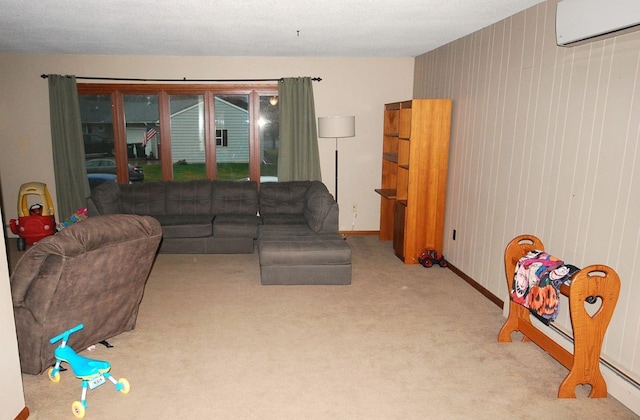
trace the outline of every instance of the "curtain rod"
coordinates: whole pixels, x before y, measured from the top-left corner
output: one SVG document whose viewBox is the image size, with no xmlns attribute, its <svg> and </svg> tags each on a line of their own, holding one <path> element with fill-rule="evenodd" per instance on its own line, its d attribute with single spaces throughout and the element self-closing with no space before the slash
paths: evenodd
<svg viewBox="0 0 640 420">
<path fill-rule="evenodd" d="M 76 79 L 91 80 L 127 81 L 157 82 L 279 82 L 284 80 L 284 78 L 274 79 L 189 79 L 185 78 L 179 79 L 154 79 L 132 78 L 97 77 L 75 76 Z M 319 77 L 314 77 L 310 80 L 319 82 L 323 79 Z M 48 74 L 42 74 L 40 78 L 46 79 L 48 78 Z"/>
</svg>

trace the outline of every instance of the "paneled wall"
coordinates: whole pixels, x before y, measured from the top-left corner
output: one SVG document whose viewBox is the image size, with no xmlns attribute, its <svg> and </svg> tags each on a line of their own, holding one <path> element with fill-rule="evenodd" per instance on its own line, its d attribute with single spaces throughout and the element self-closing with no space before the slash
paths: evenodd
<svg viewBox="0 0 640 420">
<path fill-rule="evenodd" d="M 556 1 L 550 0 L 475 33 L 416 58 L 414 77 L 414 98 L 452 98 L 454 103 L 444 250 L 449 261 L 502 300 L 508 300 L 503 264 L 503 252 L 507 243 L 518 234 L 531 233 L 541 238 L 549 252 L 575 265 L 606 264 L 616 269 L 623 280 L 621 294 L 603 349 L 604 358 L 640 382 L 640 31 L 569 48 L 555 46 L 555 17 Z M 562 315 L 555 324 L 562 329 L 571 331 L 565 298 Z M 458 234 L 452 239 L 454 228 Z"/>
</svg>

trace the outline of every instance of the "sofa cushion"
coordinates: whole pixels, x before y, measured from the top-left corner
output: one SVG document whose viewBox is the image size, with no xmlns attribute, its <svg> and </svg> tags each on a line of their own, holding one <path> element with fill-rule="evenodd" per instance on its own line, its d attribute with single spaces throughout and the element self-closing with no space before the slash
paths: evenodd
<svg viewBox="0 0 640 420">
<path fill-rule="evenodd" d="M 231 181 L 217 180 L 213 182 L 212 210 L 214 214 L 230 214 L 257 215 L 258 211 L 258 191 L 257 182 L 253 181 Z"/>
<path fill-rule="evenodd" d="M 262 216 L 262 220 L 263 224 L 268 225 L 302 225 L 307 226 L 307 224 L 303 214 L 267 214 Z"/>
<path fill-rule="evenodd" d="M 115 181 L 108 181 L 92 189 L 91 194 L 91 198 L 97 209 L 101 215 L 112 214 L 119 214 L 123 212 L 120 196 L 120 187 Z"/>
<path fill-rule="evenodd" d="M 318 236 L 318 234 L 314 232 L 305 224 L 266 224 L 258 226 L 258 239 L 263 240 L 271 240 L 272 238 L 280 240 L 282 238 L 292 237 L 299 238 L 305 236 Z"/>
<path fill-rule="evenodd" d="M 306 204 L 304 212 L 304 217 L 309 227 L 315 232 L 320 232 L 332 230 L 337 226 L 337 204 L 323 183 L 314 180 L 305 193 Z M 331 220 L 334 215 L 336 220 Z"/>
<path fill-rule="evenodd" d="M 212 214 L 212 181 L 207 179 L 200 180 L 180 181 L 170 181 L 166 182 L 166 206 L 165 213 L 171 215 L 208 215 Z"/>
<path fill-rule="evenodd" d="M 260 212 L 261 216 L 277 214 L 292 214 L 303 215 L 305 207 L 305 194 L 311 183 L 310 181 L 289 181 L 287 182 L 281 182 L 263 183 L 260 187 Z"/>
<path fill-rule="evenodd" d="M 259 221 L 258 215 L 230 214 L 221 214 L 215 216 L 213 227 L 213 233 L 214 237 L 223 237 L 232 238 L 237 237 L 252 238 L 256 238 Z"/>
<path fill-rule="evenodd" d="M 305 265 L 311 266 L 316 265 L 351 265 L 351 249 L 345 241 L 338 237 L 334 239 L 319 238 L 297 241 L 291 238 L 283 241 L 264 241 L 259 242 L 259 258 L 261 266 L 268 265 L 282 265 L 286 266 Z"/>
<path fill-rule="evenodd" d="M 131 184 L 119 184 L 120 188 L 120 195 L 123 213 L 145 215 L 162 215 L 166 213 L 165 208 L 165 199 L 166 183 L 161 181 L 152 181 L 143 183 Z"/>
<path fill-rule="evenodd" d="M 208 237 L 212 235 L 212 215 L 156 215 L 155 218 L 161 223 L 163 234 L 163 238 L 167 239 L 172 238 L 197 238 Z"/>
</svg>

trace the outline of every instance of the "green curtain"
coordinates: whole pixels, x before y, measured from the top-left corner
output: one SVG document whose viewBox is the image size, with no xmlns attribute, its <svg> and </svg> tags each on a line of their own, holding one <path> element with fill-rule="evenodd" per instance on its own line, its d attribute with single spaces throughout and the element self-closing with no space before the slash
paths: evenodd
<svg viewBox="0 0 640 420">
<path fill-rule="evenodd" d="M 300 78 L 284 78 L 279 82 L 280 138 L 278 165 L 278 181 L 304 180 L 322 180 L 320 166 L 315 110 L 312 82 L 311 77 L 302 77 Z"/>
<path fill-rule="evenodd" d="M 83 137 L 77 89 L 75 76 L 48 75 L 51 133 L 56 192 L 58 212 L 57 221 L 64 221 L 78 209 L 86 206 L 86 198 L 89 194 L 89 187 L 86 172 Z"/>
</svg>

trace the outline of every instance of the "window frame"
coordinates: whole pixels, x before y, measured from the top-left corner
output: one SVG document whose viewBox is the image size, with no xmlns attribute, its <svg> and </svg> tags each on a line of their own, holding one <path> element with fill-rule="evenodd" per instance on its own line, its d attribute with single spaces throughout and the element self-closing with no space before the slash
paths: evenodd
<svg viewBox="0 0 640 420">
<path fill-rule="evenodd" d="M 169 100 L 171 95 L 202 95 L 204 99 L 205 127 L 205 145 L 206 179 L 216 179 L 216 153 L 215 100 L 215 95 L 247 95 L 249 99 L 248 107 L 249 119 L 249 179 L 260 182 L 260 130 L 258 121 L 260 117 L 260 96 L 278 96 L 278 83 L 266 84 L 169 84 L 77 83 L 78 95 L 110 95 L 111 99 L 114 137 L 114 148 L 117 179 L 129 182 L 126 136 L 126 126 L 124 104 L 124 95 L 157 95 L 159 106 L 159 122 L 162 139 L 160 160 L 162 171 L 162 181 L 173 181 L 173 168 L 171 152 L 170 107 Z"/>
</svg>

